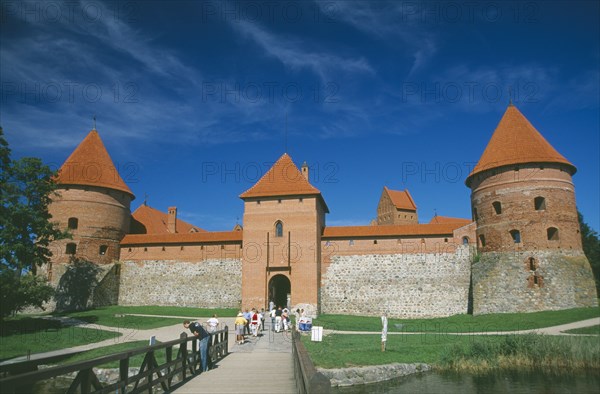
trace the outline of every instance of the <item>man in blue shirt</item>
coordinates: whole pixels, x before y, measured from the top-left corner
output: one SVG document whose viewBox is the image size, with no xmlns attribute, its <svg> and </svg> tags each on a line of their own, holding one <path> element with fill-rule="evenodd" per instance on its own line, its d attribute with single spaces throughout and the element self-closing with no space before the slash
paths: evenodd
<svg viewBox="0 0 600 394">
<path fill-rule="evenodd" d="M 185 320 L 183 323 L 184 328 L 189 328 L 193 335 L 199 339 L 199 351 L 201 359 L 202 369 L 203 372 L 207 371 L 207 352 L 208 342 L 210 335 L 202 326 L 199 322 L 190 322 L 189 320 Z"/>
</svg>

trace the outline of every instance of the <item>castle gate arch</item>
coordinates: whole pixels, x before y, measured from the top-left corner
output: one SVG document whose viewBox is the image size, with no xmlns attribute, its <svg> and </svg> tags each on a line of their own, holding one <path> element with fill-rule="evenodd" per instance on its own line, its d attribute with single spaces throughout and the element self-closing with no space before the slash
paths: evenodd
<svg viewBox="0 0 600 394">
<path fill-rule="evenodd" d="M 278 274 L 269 279 L 268 290 L 269 301 L 271 300 L 275 303 L 276 307 L 280 306 L 284 309 L 287 305 L 287 298 L 290 293 L 291 295 L 291 283 L 288 277 L 282 274 Z"/>
</svg>

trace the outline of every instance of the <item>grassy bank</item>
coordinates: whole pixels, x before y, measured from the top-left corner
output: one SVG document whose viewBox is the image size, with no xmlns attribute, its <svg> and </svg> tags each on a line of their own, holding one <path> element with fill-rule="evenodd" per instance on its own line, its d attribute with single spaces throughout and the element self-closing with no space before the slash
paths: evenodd
<svg viewBox="0 0 600 394">
<path fill-rule="evenodd" d="M 380 335 L 351 335 L 333 334 L 323 338 L 323 342 L 311 342 L 309 337 L 303 335 L 302 339 L 315 365 L 324 368 L 341 368 L 398 363 L 427 363 L 441 370 L 447 370 L 476 372 L 486 372 L 490 370 L 527 369 L 546 368 L 555 372 L 568 373 L 576 370 L 589 369 L 600 370 L 600 344 L 596 338 L 534 335 L 536 334 L 495 336 L 424 334 L 389 335 L 385 352 L 380 351 Z"/>
<path fill-rule="evenodd" d="M 580 308 L 557 311 L 549 311 L 529 313 L 509 313 L 482 315 L 476 316 L 463 314 L 444 318 L 422 319 L 400 319 L 392 318 L 388 319 L 388 331 L 393 332 L 440 332 L 444 333 L 465 332 L 491 332 L 525 330 L 559 325 L 592 318 L 600 316 L 600 307 Z M 354 316 L 344 315 L 328 315 L 324 314 L 313 321 L 313 326 L 323 326 L 327 329 L 346 331 L 381 331 L 381 317 Z"/>
<path fill-rule="evenodd" d="M 56 316 L 70 317 L 76 319 L 84 321 L 91 324 L 96 324 L 113 327 L 143 329 L 151 329 L 181 323 L 181 317 L 186 317 L 190 318 L 199 317 L 208 317 L 216 314 L 221 317 L 234 316 L 238 313 L 236 309 L 210 309 L 178 307 L 150 306 L 107 306 L 109 307 L 98 308 L 86 311 L 63 313 L 57 313 Z M 134 316 L 129 314 L 136 314 L 155 315 L 158 317 Z M 177 316 L 177 318 L 167 317 L 159 317 L 162 316 Z"/>
<path fill-rule="evenodd" d="M 73 326 L 69 327 L 63 326 L 60 322 L 46 319 L 26 317 L 9 318 L 0 324 L 0 359 L 5 359 L 25 355 L 29 352 L 34 353 L 45 352 L 70 347 L 97 342 L 117 337 L 122 334 L 118 333 L 95 329 L 93 327 Z"/>
<path fill-rule="evenodd" d="M 489 341 L 478 339 L 470 343 L 458 343 L 445 347 L 435 365 L 442 370 L 467 371 L 475 373 L 493 370 L 537 370 L 542 369 L 548 372 L 559 373 L 570 373 L 583 370 L 600 371 L 600 344 L 596 338 L 553 336 L 529 334 L 525 335 L 505 335 L 500 341 Z"/>
</svg>

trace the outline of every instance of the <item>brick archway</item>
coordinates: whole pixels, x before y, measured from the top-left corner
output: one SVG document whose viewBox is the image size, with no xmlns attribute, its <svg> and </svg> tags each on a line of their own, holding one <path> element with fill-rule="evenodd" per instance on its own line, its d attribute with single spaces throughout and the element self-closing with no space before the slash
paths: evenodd
<svg viewBox="0 0 600 394">
<path fill-rule="evenodd" d="M 270 279 L 268 287 L 269 293 L 269 300 L 271 300 L 275 303 L 276 307 L 280 306 L 283 308 L 287 307 L 287 300 L 288 294 L 291 294 L 291 283 L 288 277 L 281 274 L 277 274 Z"/>
</svg>

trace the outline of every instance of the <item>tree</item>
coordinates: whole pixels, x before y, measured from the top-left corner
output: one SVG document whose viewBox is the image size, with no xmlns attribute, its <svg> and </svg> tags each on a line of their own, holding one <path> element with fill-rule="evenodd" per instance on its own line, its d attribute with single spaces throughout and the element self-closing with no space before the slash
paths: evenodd
<svg viewBox="0 0 600 394">
<path fill-rule="evenodd" d="M 600 294 L 600 240 L 596 231 L 595 231 L 585 222 L 582 214 L 578 211 L 578 216 L 582 239 L 583 250 L 590 263 L 594 275 L 598 294 Z"/>
<path fill-rule="evenodd" d="M 53 180 L 53 172 L 37 158 L 24 158 L 17 160 L 11 160 L 9 147 L 0 126 L 0 302 L 0 319 L 29 306 L 40 307 L 52 297 L 54 291 L 45 278 L 35 275 L 37 267 L 49 262 L 52 255 L 49 246 L 52 241 L 68 237 L 68 233 L 60 231 L 56 224 L 51 222 L 48 207 L 51 201 L 51 196 L 55 193 L 56 185 Z"/>
</svg>

